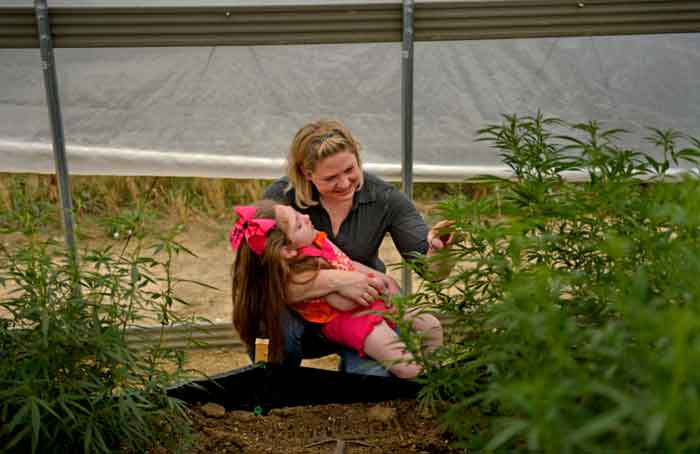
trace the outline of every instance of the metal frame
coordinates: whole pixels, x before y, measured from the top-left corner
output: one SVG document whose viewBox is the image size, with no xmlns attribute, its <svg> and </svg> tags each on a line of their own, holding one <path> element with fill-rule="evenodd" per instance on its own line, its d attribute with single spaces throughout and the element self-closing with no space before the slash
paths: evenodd
<svg viewBox="0 0 700 454">
<path fill-rule="evenodd" d="M 414 43 L 414 0 L 403 0 L 403 26 L 401 60 L 401 82 L 402 88 L 401 103 L 402 109 L 401 116 L 402 122 L 402 181 L 403 191 L 409 199 L 413 200 L 413 114 L 414 108 L 413 101 Z M 412 291 L 411 270 L 406 266 L 402 270 L 402 293 L 408 296 Z"/>
<path fill-rule="evenodd" d="M 305 44 L 375 42 L 402 42 L 402 2 L 398 0 L 363 5 L 359 0 L 357 4 L 206 7 L 51 7 L 50 12 L 55 47 L 126 47 Z M 422 1 L 415 4 L 415 41 L 428 41 L 641 34 L 700 32 L 700 2 L 693 0 L 463 0 L 451 2 Z M 0 48 L 38 48 L 34 11 L 28 7 L 0 7 Z"/>
<path fill-rule="evenodd" d="M 39 42 L 49 115 L 50 125 L 52 134 L 55 164 L 58 184 L 65 240 L 70 259 L 77 271 L 79 263 L 75 230 L 67 161 L 66 157 L 64 132 L 55 63 L 50 22 L 46 0 L 35 0 L 35 7 L 37 33 Z"/>
</svg>

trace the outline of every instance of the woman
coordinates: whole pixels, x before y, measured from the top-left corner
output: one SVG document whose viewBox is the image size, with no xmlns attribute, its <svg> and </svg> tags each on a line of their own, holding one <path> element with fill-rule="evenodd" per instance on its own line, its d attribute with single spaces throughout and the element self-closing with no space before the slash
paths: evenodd
<svg viewBox="0 0 700 454">
<path fill-rule="evenodd" d="M 438 230 L 449 225 L 441 221 L 430 231 L 413 204 L 401 191 L 376 176 L 362 171 L 359 144 L 347 128 L 337 121 L 319 120 L 306 125 L 298 131 L 290 147 L 287 163 L 287 176 L 276 181 L 266 190 L 264 197 L 286 203 L 310 217 L 311 222 L 354 261 L 369 268 L 355 272 L 321 271 L 317 278 L 305 285 L 295 285 L 289 290 L 294 302 L 327 295 L 341 296 L 360 304 L 367 304 L 382 294 L 393 294 L 399 291 L 398 283 L 385 274 L 386 268 L 378 255 L 382 240 L 388 232 L 403 259 L 412 259 L 416 253 L 431 255 L 447 245 L 439 237 Z M 322 341 L 316 329 L 292 313 L 286 313 L 283 318 L 285 333 L 285 363 L 298 365 L 303 357 L 314 357 L 333 352 L 334 347 Z M 354 369 L 357 358 L 345 354 L 346 369 Z"/>
</svg>

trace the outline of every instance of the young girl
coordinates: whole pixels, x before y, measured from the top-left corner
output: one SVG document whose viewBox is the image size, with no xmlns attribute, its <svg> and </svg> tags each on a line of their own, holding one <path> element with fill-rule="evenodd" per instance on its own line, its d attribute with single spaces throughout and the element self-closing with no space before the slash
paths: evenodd
<svg viewBox="0 0 700 454">
<path fill-rule="evenodd" d="M 234 325 L 244 343 L 251 350 L 259 331 L 265 332 L 269 340 L 269 357 L 271 361 L 279 361 L 282 354 L 282 328 L 279 315 L 288 299 L 288 287 L 290 283 L 302 283 L 312 281 L 320 269 L 354 270 L 358 266 L 314 228 L 308 217 L 287 206 L 264 200 L 252 206 L 236 207 L 238 219 L 229 237 L 236 257 L 233 269 L 232 296 Z M 324 298 L 318 298 L 290 305 L 306 320 L 323 325 L 322 332 L 329 340 L 354 349 L 386 365 L 391 373 L 401 378 L 415 378 L 421 370 L 398 337 L 390 323 L 379 314 L 366 312 L 388 311 L 382 299 L 374 301 L 365 306 L 360 306 L 332 293 Z M 429 314 L 410 314 L 410 318 L 415 330 L 424 333 L 426 349 L 434 349 L 442 344 L 443 334 L 439 319 Z"/>
</svg>

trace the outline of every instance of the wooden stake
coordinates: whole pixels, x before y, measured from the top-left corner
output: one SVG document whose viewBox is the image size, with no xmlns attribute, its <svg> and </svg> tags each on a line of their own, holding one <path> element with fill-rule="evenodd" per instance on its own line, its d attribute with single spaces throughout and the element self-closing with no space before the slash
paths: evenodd
<svg viewBox="0 0 700 454">
<path fill-rule="evenodd" d="M 267 362 L 268 358 L 268 347 L 269 341 L 266 339 L 256 338 L 255 343 L 255 363 L 263 362 Z"/>
</svg>

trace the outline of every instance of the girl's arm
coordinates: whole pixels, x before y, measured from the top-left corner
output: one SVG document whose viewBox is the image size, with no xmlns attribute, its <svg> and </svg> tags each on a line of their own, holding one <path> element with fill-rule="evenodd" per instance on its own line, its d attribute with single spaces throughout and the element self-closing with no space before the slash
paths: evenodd
<svg viewBox="0 0 700 454">
<path fill-rule="evenodd" d="M 384 284 L 377 278 L 358 271 L 349 271 L 325 269 L 315 272 L 301 273 L 295 276 L 294 281 L 289 284 L 288 292 L 289 296 L 289 303 L 294 303 L 331 294 L 336 293 L 354 303 L 366 306 L 377 298 L 380 290 Z"/>
<path fill-rule="evenodd" d="M 337 310 L 344 312 L 352 311 L 357 309 L 361 307 L 366 307 L 366 305 L 360 305 L 342 296 L 337 293 L 331 293 L 324 297 L 325 301 L 331 306 Z"/>
</svg>

